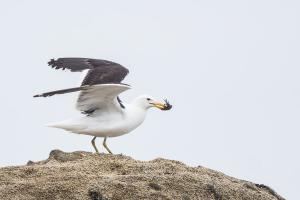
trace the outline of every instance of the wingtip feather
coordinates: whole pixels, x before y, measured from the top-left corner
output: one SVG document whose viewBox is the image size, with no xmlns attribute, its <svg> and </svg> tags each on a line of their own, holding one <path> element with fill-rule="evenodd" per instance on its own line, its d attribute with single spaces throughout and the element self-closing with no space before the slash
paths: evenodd
<svg viewBox="0 0 300 200">
<path fill-rule="evenodd" d="M 54 67 L 56 62 L 55 59 L 51 59 L 48 63 L 48 66 L 50 66 Z"/>
</svg>

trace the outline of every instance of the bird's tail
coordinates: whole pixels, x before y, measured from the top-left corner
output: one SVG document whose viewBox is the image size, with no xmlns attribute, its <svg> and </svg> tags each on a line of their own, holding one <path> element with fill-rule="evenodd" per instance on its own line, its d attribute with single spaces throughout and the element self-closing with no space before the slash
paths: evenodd
<svg viewBox="0 0 300 200">
<path fill-rule="evenodd" d="M 51 123 L 45 124 L 46 127 L 57 128 L 63 128 L 64 127 L 62 123 L 58 122 L 53 122 L 55 123 Z"/>
<path fill-rule="evenodd" d="M 68 119 L 70 120 L 66 120 L 59 122 L 57 122 L 46 124 L 47 127 L 49 127 L 63 129 L 68 131 L 75 132 L 82 130 L 86 128 L 87 127 L 82 124 L 78 123 L 72 119 Z"/>
</svg>

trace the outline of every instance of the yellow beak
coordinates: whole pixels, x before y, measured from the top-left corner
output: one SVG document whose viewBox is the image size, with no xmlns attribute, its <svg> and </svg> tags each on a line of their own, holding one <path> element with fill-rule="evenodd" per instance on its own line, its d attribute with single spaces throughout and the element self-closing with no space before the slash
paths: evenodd
<svg viewBox="0 0 300 200">
<path fill-rule="evenodd" d="M 165 104 L 158 102 L 154 102 L 156 103 L 150 103 L 155 107 L 160 109 L 164 109 L 165 108 Z"/>
</svg>

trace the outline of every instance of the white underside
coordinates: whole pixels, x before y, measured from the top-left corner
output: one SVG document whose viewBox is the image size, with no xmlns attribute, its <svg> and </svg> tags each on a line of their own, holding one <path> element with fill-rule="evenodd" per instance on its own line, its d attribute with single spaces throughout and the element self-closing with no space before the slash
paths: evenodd
<svg viewBox="0 0 300 200">
<path fill-rule="evenodd" d="M 134 105 L 130 104 L 124 104 L 126 109 L 121 109 L 121 112 L 101 112 L 101 110 L 96 111 L 92 116 L 81 116 L 76 118 L 65 120 L 61 122 L 50 124 L 47 126 L 63 129 L 74 133 L 94 136 L 101 137 L 116 137 L 128 133 L 136 128 L 144 121 L 146 114 L 146 110 Z"/>
</svg>

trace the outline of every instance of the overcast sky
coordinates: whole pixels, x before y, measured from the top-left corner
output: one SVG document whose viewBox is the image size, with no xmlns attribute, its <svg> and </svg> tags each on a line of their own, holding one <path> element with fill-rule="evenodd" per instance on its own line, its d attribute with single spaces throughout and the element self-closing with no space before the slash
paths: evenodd
<svg viewBox="0 0 300 200">
<path fill-rule="evenodd" d="M 56 149 L 67 151 L 85 150 L 93 152 L 90 136 L 71 134 L 58 129 L 46 128 L 44 124 L 65 119 L 77 114 L 74 105 L 76 95 L 72 94 L 44 99 L 32 99 L 33 94 L 54 89 L 59 89 L 76 86 L 80 74 L 52 70 L 46 64 L 50 58 L 67 57 L 88 57 L 112 60 L 129 68 L 130 73 L 125 82 L 132 85 L 133 89 L 122 95 L 123 101 L 131 101 L 135 96 L 146 93 L 161 99 L 168 98 L 175 108 L 168 113 L 153 109 L 149 111 L 146 121 L 130 134 L 108 140 L 109 147 L 116 153 L 122 153 L 141 160 L 149 160 L 159 157 L 179 160 L 191 166 L 205 166 L 238 178 L 268 185 L 288 199 L 298 199 L 299 182 L 300 176 L 299 146 L 300 94 L 299 64 L 300 42 L 299 36 L 300 14 L 300 1 L 256 0 L 230 0 L 140 1 L 63 1 L 59 0 L 43 1 L 23 0 L 0 1 L 1 99 L 1 115 L 0 166 L 23 165 L 29 160 L 40 160 L 46 158 L 51 150 Z M 97 144 L 104 151 L 100 139 Z"/>
</svg>

